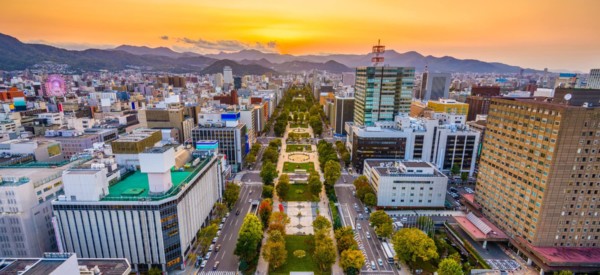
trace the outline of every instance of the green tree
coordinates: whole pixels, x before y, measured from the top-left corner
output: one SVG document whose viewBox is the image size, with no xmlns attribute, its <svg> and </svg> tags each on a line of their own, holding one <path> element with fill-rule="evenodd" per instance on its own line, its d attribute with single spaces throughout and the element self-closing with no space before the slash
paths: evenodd
<svg viewBox="0 0 600 275">
<path fill-rule="evenodd" d="M 240 186 L 234 183 L 230 182 L 228 182 L 225 186 L 224 194 L 223 196 L 224 200 L 228 207 L 229 208 L 231 209 L 238 199 L 240 191 Z"/>
<path fill-rule="evenodd" d="M 309 124 L 313 130 L 313 133 L 316 135 L 322 135 L 323 125 L 321 118 L 318 116 L 311 116 L 309 120 Z"/>
<path fill-rule="evenodd" d="M 573 275 L 573 272 L 571 271 L 566 270 L 562 270 L 558 272 L 554 272 L 555 275 Z"/>
<path fill-rule="evenodd" d="M 461 181 L 464 183 L 468 182 L 467 181 L 469 176 L 468 172 L 465 172 L 461 173 Z"/>
<path fill-rule="evenodd" d="M 286 227 L 290 222 L 290 218 L 283 212 L 282 212 L 277 211 L 272 213 L 269 222 L 269 226 L 268 231 L 270 232 L 274 230 L 276 230 L 280 231 L 282 235 L 286 235 Z"/>
<path fill-rule="evenodd" d="M 273 269 L 277 269 L 285 263 L 287 259 L 287 251 L 285 248 L 285 240 L 283 236 L 280 231 L 275 230 L 270 232 L 266 244 L 263 250 L 263 258 L 269 263 L 269 267 Z"/>
<path fill-rule="evenodd" d="M 322 188 L 323 184 L 321 183 L 320 176 L 315 172 L 316 173 L 311 173 L 310 177 L 309 175 L 308 183 L 309 189 L 313 195 L 318 196 L 322 190 Z"/>
<path fill-rule="evenodd" d="M 268 162 L 277 163 L 279 155 L 279 153 L 276 147 L 269 146 L 263 153 L 262 158 L 263 162 Z"/>
<path fill-rule="evenodd" d="M 337 255 L 336 251 L 333 249 L 334 245 L 333 240 L 329 236 L 325 230 L 317 230 L 314 237 L 315 246 L 314 255 L 314 259 L 321 271 L 326 271 L 331 268 L 336 259 Z"/>
<path fill-rule="evenodd" d="M 277 176 L 277 170 L 276 165 L 269 161 L 265 161 L 267 162 L 263 163 L 260 175 L 265 185 L 272 185 L 274 180 Z"/>
<path fill-rule="evenodd" d="M 335 231 L 335 237 L 337 245 L 338 251 L 340 253 L 345 250 L 352 249 L 358 249 L 358 245 L 355 239 L 354 238 L 354 232 L 350 226 L 345 226 L 347 227 L 342 227 L 336 230 Z"/>
<path fill-rule="evenodd" d="M 219 220 L 226 216 L 229 210 L 226 204 L 224 203 L 217 202 L 214 207 L 215 209 L 215 213 L 217 217 Z"/>
<path fill-rule="evenodd" d="M 345 165 L 348 166 L 350 164 L 351 160 L 351 156 L 349 152 L 348 151 L 344 151 L 343 153 L 342 151 L 341 158 L 343 162 L 344 160 Z"/>
<path fill-rule="evenodd" d="M 375 194 L 371 192 L 367 193 L 366 193 L 364 197 L 364 202 L 367 206 L 371 206 L 371 207 L 376 205 L 377 203 L 377 198 Z"/>
<path fill-rule="evenodd" d="M 348 274 L 358 274 L 365 262 L 365 258 L 361 251 L 353 249 L 348 250 L 344 250 L 341 254 L 340 260 L 340 264 L 343 270 Z"/>
<path fill-rule="evenodd" d="M 437 274 L 442 275 L 464 275 L 461 264 L 452 259 L 448 258 L 442 260 L 438 266 Z"/>
<path fill-rule="evenodd" d="M 377 235 L 381 237 L 388 238 L 390 237 L 393 231 L 393 227 L 392 225 L 393 221 L 385 211 L 381 210 L 377 210 L 377 211 L 371 213 L 370 217 L 370 221 L 373 227 L 375 227 L 375 231 Z"/>
<path fill-rule="evenodd" d="M 154 268 L 149 269 L 148 274 L 151 275 L 162 275 L 163 273 L 161 269 L 156 267 L 152 267 Z"/>
<path fill-rule="evenodd" d="M 260 204 L 258 210 L 258 214 L 260 218 L 263 225 L 263 228 L 267 228 L 270 217 L 273 210 L 272 207 L 272 203 L 271 199 L 264 199 Z"/>
<path fill-rule="evenodd" d="M 278 148 L 282 146 L 282 143 L 281 139 L 277 138 L 278 139 L 274 139 L 269 142 L 269 147 L 273 147 Z"/>
<path fill-rule="evenodd" d="M 256 161 L 256 155 L 253 153 L 251 152 L 247 154 L 245 160 L 248 165 L 251 165 L 255 163 Z"/>
<path fill-rule="evenodd" d="M 258 143 L 254 143 L 256 144 L 253 144 L 251 148 L 251 152 L 255 154 L 255 155 L 258 154 L 258 153 L 260 150 L 262 146 Z"/>
<path fill-rule="evenodd" d="M 211 223 L 211 224 L 201 229 L 197 234 L 198 245 L 199 245 L 202 252 L 204 254 L 207 252 L 209 247 L 212 242 L 212 239 L 217 236 L 217 231 L 219 230 L 217 225 L 213 223 Z"/>
<path fill-rule="evenodd" d="M 256 215 L 252 214 L 248 214 L 245 218 L 239 232 L 236 246 L 234 252 L 234 254 L 241 258 L 239 259 L 246 262 L 251 262 L 257 257 L 259 252 L 258 248 L 261 241 L 263 232 L 261 223 L 259 219 Z"/>
<path fill-rule="evenodd" d="M 288 193 L 290 188 L 289 181 L 289 176 L 286 174 L 282 174 L 279 178 L 276 187 L 277 194 L 280 199 L 284 201 L 287 199 Z"/>
<path fill-rule="evenodd" d="M 392 239 L 392 243 L 394 244 L 394 249 L 399 258 L 406 263 L 415 263 L 419 257 L 423 261 L 428 261 L 431 259 L 436 259 L 438 256 L 434 241 L 422 231 L 416 228 L 403 228 L 395 233 Z"/>
<path fill-rule="evenodd" d="M 459 174 L 461 169 L 460 170 L 460 166 L 456 164 L 454 164 L 451 168 L 450 173 L 454 176 Z"/>
<path fill-rule="evenodd" d="M 323 216 L 322 215 L 318 215 L 312 223 L 314 229 L 317 230 L 327 230 L 331 229 L 332 225 L 330 221 Z"/>
<path fill-rule="evenodd" d="M 265 185 L 264 185 L 262 189 L 262 197 L 265 198 L 272 198 L 273 196 L 273 186 Z"/>
<path fill-rule="evenodd" d="M 340 178 L 341 174 L 341 168 L 339 162 L 332 160 L 330 160 L 325 164 L 324 171 L 325 184 L 333 186 L 338 179 Z"/>
</svg>

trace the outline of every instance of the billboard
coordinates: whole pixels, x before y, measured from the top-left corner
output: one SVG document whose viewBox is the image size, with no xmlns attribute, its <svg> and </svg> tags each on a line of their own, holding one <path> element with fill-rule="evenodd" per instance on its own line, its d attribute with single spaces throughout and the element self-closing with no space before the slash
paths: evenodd
<svg viewBox="0 0 600 275">
<path fill-rule="evenodd" d="M 62 76 L 58 75 L 50 75 L 46 81 L 45 86 L 45 95 L 50 97 L 57 96 L 64 96 L 66 92 L 66 88 L 64 79 Z"/>
</svg>

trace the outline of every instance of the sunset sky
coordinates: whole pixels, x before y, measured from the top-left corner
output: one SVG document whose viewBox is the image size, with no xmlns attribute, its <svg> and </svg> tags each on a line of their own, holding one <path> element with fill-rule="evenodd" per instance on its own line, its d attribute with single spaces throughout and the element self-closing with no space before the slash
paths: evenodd
<svg viewBox="0 0 600 275">
<path fill-rule="evenodd" d="M 227 0 L 223 1 L 187 0 L 108 0 L 98 1 L 64 0 L 47 1 L 37 0 L 3 0 L 0 32 L 13 36 L 24 42 L 44 43 L 71 49 L 100 48 L 114 47 L 122 44 L 170 47 L 175 50 L 205 53 L 251 49 L 291 54 L 366 53 L 379 38 L 389 48 L 400 52 L 417 51 L 425 55 L 450 56 L 500 62 L 532 68 L 569 69 L 587 72 L 600 66 L 600 0 L 506 0 L 502 1 L 430 0 L 413 1 L 397 0 L 360 0 L 356 1 L 328 0 Z"/>
</svg>

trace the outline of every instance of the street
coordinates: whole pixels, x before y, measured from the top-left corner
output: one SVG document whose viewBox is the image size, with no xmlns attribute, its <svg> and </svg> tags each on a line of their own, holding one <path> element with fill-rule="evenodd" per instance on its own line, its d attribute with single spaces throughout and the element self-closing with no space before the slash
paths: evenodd
<svg viewBox="0 0 600 275">
<path fill-rule="evenodd" d="M 352 226 L 355 230 L 355 239 L 358 243 L 360 249 L 366 257 L 365 265 L 362 269 L 360 273 L 373 274 L 389 273 L 398 274 L 394 267 L 387 262 L 380 240 L 376 236 L 375 232 L 369 225 L 369 214 L 365 213 L 364 206 L 357 198 L 353 196 L 352 192 L 354 188 L 352 181 L 348 180 L 347 184 L 336 184 L 335 189 L 339 204 L 342 210 L 340 214 L 341 215 L 345 226 Z M 383 266 L 378 265 L 378 259 L 382 259 Z M 375 269 L 371 269 L 371 262 L 375 263 Z M 367 238 L 367 231 L 370 235 L 370 238 Z M 357 229 L 360 223 L 361 230 Z M 362 219 L 360 219 L 359 215 L 362 215 Z M 354 207 L 355 203 L 358 207 Z"/>
</svg>

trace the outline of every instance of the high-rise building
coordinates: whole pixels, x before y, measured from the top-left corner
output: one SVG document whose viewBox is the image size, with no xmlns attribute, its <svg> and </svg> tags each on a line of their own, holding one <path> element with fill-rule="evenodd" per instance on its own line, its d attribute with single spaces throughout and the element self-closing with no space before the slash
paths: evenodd
<svg viewBox="0 0 600 275">
<path fill-rule="evenodd" d="M 452 99 L 443 99 L 441 98 L 436 100 L 431 100 L 427 102 L 427 107 L 435 112 L 452 114 L 467 115 L 469 107 L 469 105 Z"/>
<path fill-rule="evenodd" d="M 234 82 L 232 70 L 232 68 L 228 66 L 225 66 L 223 69 L 223 78 L 224 84 L 233 84 Z"/>
<path fill-rule="evenodd" d="M 600 158 L 596 157 L 600 150 L 600 107 L 579 106 L 529 99 L 504 99 L 494 98 L 491 103 L 480 160 L 475 200 L 481 207 L 484 214 L 512 238 L 511 242 L 544 272 L 565 269 L 578 271 L 593 267 L 597 270 L 600 265 L 597 256 L 600 252 L 600 218 L 598 214 L 599 170 Z"/>
<path fill-rule="evenodd" d="M 359 125 L 371 126 L 378 121 L 394 121 L 394 116 L 400 113 L 408 113 L 410 110 L 410 106 L 412 98 L 412 91 L 414 83 L 414 68 L 410 67 L 396 67 L 382 66 L 380 67 L 360 67 L 356 69 L 354 124 Z"/>
<path fill-rule="evenodd" d="M 245 157 L 249 150 L 250 146 L 248 139 L 247 126 L 240 122 L 240 112 L 226 113 L 217 112 L 215 113 L 204 113 L 199 115 L 199 125 L 192 130 L 192 138 L 194 143 L 203 140 L 215 140 L 219 142 L 219 152 L 225 155 L 228 163 L 232 166 L 233 172 L 238 172 L 242 170 Z"/>
<path fill-rule="evenodd" d="M 355 84 L 355 74 L 351 72 L 345 72 L 347 73 L 342 73 L 342 84 L 346 86 L 354 86 Z"/>
<path fill-rule="evenodd" d="M 193 251 L 192 246 L 198 231 L 210 222 L 210 213 L 215 203 L 220 199 L 223 182 L 221 162 L 216 155 L 194 156 L 193 152 L 180 146 L 176 148 L 167 146 L 150 148 L 139 155 L 140 168 L 121 175 L 122 170 L 114 163 L 94 163 L 84 166 L 72 168 L 63 173 L 64 190 L 65 194 L 52 202 L 55 225 L 59 232 L 57 236 L 63 251 L 72 252 L 84 258 L 126 258 L 131 264 L 134 271 L 144 273 L 154 267 L 166 272 L 183 268 L 186 257 Z"/>
<path fill-rule="evenodd" d="M 451 79 L 452 78 L 450 73 L 432 73 L 427 71 L 423 73 L 420 93 L 417 98 L 424 101 L 437 100 L 443 98 L 448 98 Z"/>
<path fill-rule="evenodd" d="M 587 81 L 587 87 L 593 89 L 600 89 L 600 69 L 591 69 L 590 72 L 589 77 Z"/>
<path fill-rule="evenodd" d="M 354 97 L 344 97 L 336 96 L 334 100 L 334 109 L 330 125 L 332 125 L 335 134 L 340 135 L 346 135 L 345 124 L 347 122 L 352 122 L 354 114 L 354 107 L 355 101 Z"/>
</svg>

